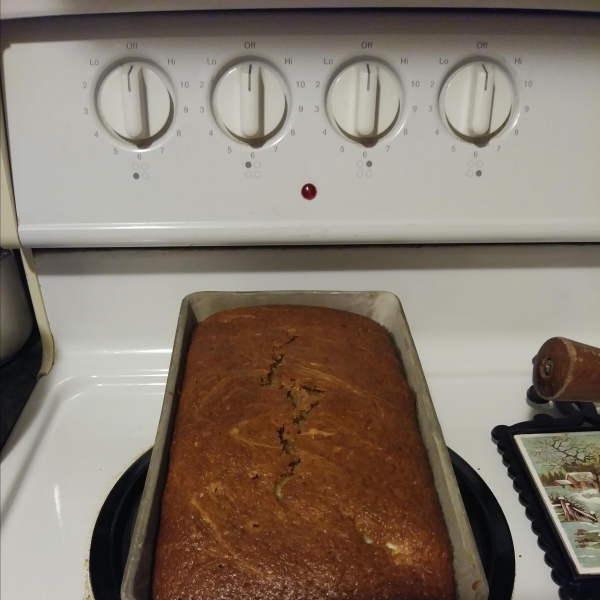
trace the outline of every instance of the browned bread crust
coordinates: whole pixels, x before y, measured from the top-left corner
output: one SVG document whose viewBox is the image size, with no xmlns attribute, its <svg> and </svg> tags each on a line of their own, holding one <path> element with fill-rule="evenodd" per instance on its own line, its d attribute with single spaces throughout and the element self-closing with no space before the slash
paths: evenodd
<svg viewBox="0 0 600 600">
<path fill-rule="evenodd" d="M 453 600 L 454 582 L 450 544 L 417 421 L 414 397 L 404 378 L 396 352 L 385 330 L 372 320 L 349 312 L 302 306 L 257 306 L 226 311 L 211 316 L 196 327 L 190 346 L 172 444 L 155 559 L 153 600 Z"/>
</svg>

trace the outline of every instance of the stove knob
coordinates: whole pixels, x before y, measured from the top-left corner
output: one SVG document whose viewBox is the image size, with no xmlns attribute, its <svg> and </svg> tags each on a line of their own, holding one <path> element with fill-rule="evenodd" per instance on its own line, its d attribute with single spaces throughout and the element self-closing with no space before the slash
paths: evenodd
<svg viewBox="0 0 600 600">
<path fill-rule="evenodd" d="M 503 68 L 493 62 L 485 61 L 473 61 L 461 67 L 451 74 L 442 91 L 441 111 L 451 131 L 460 138 L 479 145 L 484 144 L 503 130 L 513 113 L 514 93 L 509 76 Z"/>
<path fill-rule="evenodd" d="M 342 135 L 365 146 L 373 146 L 394 128 L 399 119 L 401 104 L 401 89 L 398 79 L 388 67 L 378 61 L 362 60 L 351 64 L 341 71 L 331 83 L 327 95 L 327 107 L 329 119 Z"/>
<path fill-rule="evenodd" d="M 174 109 L 173 97 L 168 88 L 166 76 L 156 67 L 145 62 L 131 61 L 117 66 L 108 73 L 101 82 L 98 89 L 96 103 L 101 120 L 112 134 L 140 148 L 146 147 L 165 133 L 172 121 Z"/>
<path fill-rule="evenodd" d="M 218 81 L 213 94 L 213 111 L 217 121 L 224 132 L 238 141 L 254 147 L 262 146 L 282 129 L 288 113 L 288 103 L 285 84 L 275 69 L 263 61 L 249 60 L 236 64 L 227 70 Z"/>
</svg>

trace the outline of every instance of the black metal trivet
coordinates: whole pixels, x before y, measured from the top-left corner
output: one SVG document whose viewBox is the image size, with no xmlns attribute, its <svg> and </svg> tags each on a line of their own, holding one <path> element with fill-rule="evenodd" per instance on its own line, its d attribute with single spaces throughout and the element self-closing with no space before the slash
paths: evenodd
<svg viewBox="0 0 600 600">
<path fill-rule="evenodd" d="M 90 550 L 89 564 L 91 584 L 95 600 L 120 600 L 120 589 L 132 535 L 133 528 L 146 477 L 151 453 L 150 449 L 137 460 L 120 478 L 109 494 L 99 514 L 93 533 Z M 515 575 L 515 556 L 511 534 L 505 517 L 495 497 L 480 476 L 456 452 L 449 451 L 459 487 L 468 515 L 490 588 L 489 600 L 511 600 Z"/>
<path fill-rule="evenodd" d="M 505 425 L 496 426 L 492 431 L 492 436 L 508 470 L 508 475 L 513 479 L 514 487 L 519 494 L 520 501 L 526 508 L 525 512 L 532 524 L 532 530 L 538 537 L 538 543 L 545 553 L 545 561 L 550 567 L 553 581 L 559 586 L 559 597 L 563 600 L 598 600 L 600 596 L 600 576 L 581 575 L 577 573 L 557 532 L 547 513 L 526 465 L 514 439 L 514 435 L 525 434 L 556 433 L 594 431 L 600 431 L 600 420 L 594 406 L 590 403 L 563 402 L 554 403 L 564 418 L 555 418 L 546 414 L 536 414 L 532 421 L 521 422 L 509 427 Z M 531 402 L 544 403 L 538 401 L 530 389 L 526 395 Z"/>
<path fill-rule="evenodd" d="M 592 402 L 581 402 L 559 401 L 554 403 L 554 408 L 564 417 L 570 419 L 570 424 L 575 425 L 591 425 L 600 427 L 600 416 Z M 532 385 L 527 391 L 526 396 L 529 401 L 535 404 L 541 405 L 545 405 L 552 402 L 539 397 Z"/>
</svg>

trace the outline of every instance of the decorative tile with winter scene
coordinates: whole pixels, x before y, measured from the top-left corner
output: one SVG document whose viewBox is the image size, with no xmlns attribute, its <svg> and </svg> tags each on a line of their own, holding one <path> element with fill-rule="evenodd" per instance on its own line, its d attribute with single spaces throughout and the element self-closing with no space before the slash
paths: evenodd
<svg viewBox="0 0 600 600">
<path fill-rule="evenodd" d="M 547 510 L 578 572 L 583 575 L 600 574 L 600 432 L 586 432 L 547 433 L 514 435 L 515 440 Z"/>
</svg>

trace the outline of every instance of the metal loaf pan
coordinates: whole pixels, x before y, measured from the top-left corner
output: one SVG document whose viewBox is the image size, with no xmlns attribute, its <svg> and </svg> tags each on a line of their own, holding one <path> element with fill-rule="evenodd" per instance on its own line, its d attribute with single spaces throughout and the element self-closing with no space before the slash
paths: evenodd
<svg viewBox="0 0 600 600">
<path fill-rule="evenodd" d="M 444 516 L 453 547 L 457 600 L 488 600 L 488 585 L 441 430 L 408 325 L 399 298 L 388 292 L 275 291 L 271 292 L 202 292 L 190 294 L 184 298 L 180 311 L 162 411 L 144 490 L 136 520 L 121 591 L 122 600 L 152 600 L 151 588 L 154 551 L 157 537 L 162 497 L 167 475 L 172 434 L 191 335 L 195 325 L 215 313 L 234 308 L 253 305 L 277 304 L 318 306 L 339 309 L 364 315 L 383 325 L 392 335 L 402 359 L 408 382 L 416 397 L 420 430 L 427 450 Z"/>
</svg>

